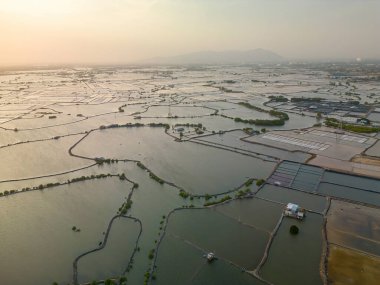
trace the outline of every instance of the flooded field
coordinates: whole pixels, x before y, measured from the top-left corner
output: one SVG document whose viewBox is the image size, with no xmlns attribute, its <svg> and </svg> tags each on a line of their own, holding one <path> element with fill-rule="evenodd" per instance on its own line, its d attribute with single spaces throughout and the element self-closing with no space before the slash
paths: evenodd
<svg viewBox="0 0 380 285">
<path fill-rule="evenodd" d="M 94 181 L 79 182 L 69 185 L 55 187 L 48 190 L 41 190 L 0 198 L 0 211 L 2 218 L 0 232 L 2 239 L 0 250 L 2 258 L 8 261 L 2 265 L 0 272 L 3 282 L 10 284 L 50 284 L 55 281 L 65 284 L 71 281 L 73 272 L 72 263 L 79 254 L 97 247 L 104 237 L 102 233 L 106 230 L 109 220 L 113 217 L 130 192 L 131 184 L 127 182 L 122 182 L 117 178 L 106 178 Z M 22 253 L 22 258 L 17 258 L 16 252 Z M 18 269 L 23 267 L 23 274 L 18 274 Z M 71 229 L 77 227 L 78 232 Z"/>
<path fill-rule="evenodd" d="M 2 158 L 2 163 L 7 166 L 3 168 L 0 175 L 0 181 L 16 180 L 47 175 L 52 175 L 91 165 L 94 163 L 92 161 L 88 161 L 70 156 L 67 150 L 72 144 L 80 138 L 79 136 L 71 136 L 55 140 L 50 140 L 38 142 L 20 144 L 5 148 L 0 148 L 0 154 Z"/>
<path fill-rule="evenodd" d="M 90 282 L 94 280 L 104 280 L 113 277 L 121 276 L 126 271 L 138 240 L 141 230 L 141 225 L 136 220 L 120 217 L 112 221 L 111 230 L 110 231 L 105 248 L 99 251 L 89 253 L 78 260 L 77 270 L 78 272 L 78 281 L 81 283 Z"/>
<path fill-rule="evenodd" d="M 304 284 L 304 280 L 308 280 L 308 284 L 323 284 L 320 274 L 320 265 L 322 245 L 322 236 L 321 232 L 323 220 L 323 216 L 315 214 L 308 213 L 304 221 L 299 221 L 289 218 L 284 218 L 270 250 L 268 258 L 262 269 L 261 273 L 264 278 L 274 284 Z M 295 236 L 289 233 L 289 228 L 293 225 L 299 226 L 299 233 Z M 306 253 L 308 262 L 299 262 L 304 260 Z"/>
<path fill-rule="evenodd" d="M 177 143 L 171 137 L 167 135 L 162 128 L 124 128 L 108 130 L 102 130 L 92 133 L 79 143 L 73 151 L 77 155 L 94 158 L 101 157 L 116 159 L 124 159 L 137 160 L 148 166 L 157 175 L 163 179 L 181 186 L 195 194 L 215 194 L 228 191 L 240 185 L 246 179 L 252 177 L 260 179 L 268 177 L 275 164 L 251 157 L 227 151 L 188 142 Z M 226 165 L 226 161 L 231 162 Z"/>
<path fill-rule="evenodd" d="M 151 283 L 156 284 L 175 284 L 179 281 L 183 284 L 223 284 L 225 281 L 227 284 L 250 285 L 260 285 L 267 284 L 245 273 L 242 273 L 241 270 L 232 265 L 222 260 L 211 264 L 208 264 L 206 260 L 198 257 L 203 253 L 188 244 L 168 235 L 162 243 L 161 248 L 162 252 L 158 260 L 157 278 Z M 173 258 L 173 250 L 180 259 Z"/>
<path fill-rule="evenodd" d="M 220 206 L 215 207 L 215 211 L 219 212 L 228 217 L 230 217 L 244 224 L 253 226 L 259 229 L 271 232 L 275 227 L 283 211 L 283 207 L 281 205 L 263 200 L 253 198 L 255 199 L 250 199 L 238 200 L 232 203 L 228 203 Z"/>
<path fill-rule="evenodd" d="M 212 251 L 221 259 L 224 259 L 242 268 L 253 269 L 257 266 L 260 261 L 264 251 L 266 243 L 269 237 L 268 232 L 247 225 L 241 224 L 237 221 L 214 211 L 208 210 L 185 210 L 177 212 L 171 216 L 167 230 L 167 234 L 182 241 L 190 244 L 204 253 Z M 240 252 L 248 252 L 244 255 L 241 255 Z"/>
<path fill-rule="evenodd" d="M 323 212 L 326 207 L 326 198 L 324 197 L 313 195 L 306 193 L 268 184 L 266 184 L 259 192 L 256 197 L 258 197 L 283 204 L 284 205 L 291 201 L 300 205 L 304 208 L 316 212 Z"/>
<path fill-rule="evenodd" d="M 162 243 L 159 249 L 157 263 L 157 284 L 167 284 L 176 280 L 184 284 L 217 284 L 226 278 L 232 281 L 231 276 L 236 279 L 237 284 L 263 284 L 258 280 L 243 271 L 256 269 L 261 259 L 270 233 L 275 227 L 282 213 L 282 207 L 277 204 L 257 199 L 248 199 L 229 203 L 206 210 L 185 210 L 174 212 L 170 218 L 167 230 Z M 211 251 L 216 253 L 217 259 L 214 263 L 208 263 L 204 255 Z M 180 252 L 167 250 L 168 247 L 174 247 Z M 184 259 L 190 263 L 183 263 Z M 241 252 L 248 253 L 243 256 Z M 215 275 L 221 275 L 217 279 Z"/>
<path fill-rule="evenodd" d="M 379 136 L 338 132 L 334 129 L 312 126 L 322 122 L 314 111 L 296 109 L 290 99 L 305 100 L 316 97 L 349 101 L 339 84 L 331 86 L 331 72 L 322 67 L 271 66 L 244 66 L 219 66 L 71 67 L 0 71 L 0 152 L 2 165 L 0 173 L 0 268 L 1 284 L 32 285 L 126 284 L 157 284 L 231 284 L 252 285 L 321 284 L 326 276 L 320 266 L 329 248 L 328 269 L 333 280 L 345 280 L 342 275 L 350 264 L 335 262 L 347 253 L 356 261 L 359 254 L 378 255 L 378 208 L 380 204 L 380 180 L 350 174 L 331 171 L 326 163 L 334 159 L 345 165 L 344 171 L 352 163 L 367 167 L 364 161 L 350 161 L 355 156 L 367 154 L 375 157 Z M 307 212 L 303 221 L 284 217 L 284 206 L 294 202 Z M 355 252 L 338 253 L 336 245 L 352 248 Z M 377 87 L 364 83 L 357 86 L 358 92 Z M 289 227 L 297 224 L 299 235 L 290 235 Z M 359 272 L 352 270 L 353 278 L 367 280 Z M 361 262 L 373 268 L 372 261 L 360 258 Z M 327 221 L 327 241 L 323 234 L 325 217 Z M 216 258 L 210 262 L 206 261 L 209 253 Z"/>
<path fill-rule="evenodd" d="M 199 138 L 195 140 L 203 143 L 216 145 L 216 146 L 239 151 L 243 151 L 249 154 L 254 155 L 265 155 L 262 157 L 268 159 L 272 158 L 284 160 L 289 160 L 299 162 L 304 162 L 312 156 L 302 152 L 292 152 L 286 151 L 276 148 L 270 147 L 260 144 L 255 144 L 245 140 L 245 138 L 250 137 L 242 131 L 233 131 L 228 133 L 220 134 L 216 134 Z"/>
</svg>

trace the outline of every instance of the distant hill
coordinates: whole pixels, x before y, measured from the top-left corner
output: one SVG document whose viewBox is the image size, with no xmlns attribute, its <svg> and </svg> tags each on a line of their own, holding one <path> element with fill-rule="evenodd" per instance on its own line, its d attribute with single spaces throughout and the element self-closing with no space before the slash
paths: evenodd
<svg viewBox="0 0 380 285">
<path fill-rule="evenodd" d="M 241 51 L 236 50 L 216 52 L 218 51 L 203 51 L 192 53 L 168 57 L 160 57 L 148 59 L 143 61 L 142 63 L 151 64 L 240 64 L 263 63 L 271 63 L 280 62 L 284 60 L 281 56 L 271 51 L 262 49 L 253 49 L 255 50 Z"/>
</svg>

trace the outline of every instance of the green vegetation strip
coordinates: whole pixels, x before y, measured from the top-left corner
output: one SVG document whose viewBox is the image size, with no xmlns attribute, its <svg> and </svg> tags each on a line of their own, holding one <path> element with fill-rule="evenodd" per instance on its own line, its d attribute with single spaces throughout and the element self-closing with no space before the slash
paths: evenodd
<svg viewBox="0 0 380 285">
<path fill-rule="evenodd" d="M 169 129 L 170 127 L 170 125 L 165 123 L 150 123 L 146 124 L 140 123 L 126 123 L 126 124 L 119 125 L 121 124 L 102 125 L 99 128 L 100 130 L 116 128 L 123 128 L 138 127 L 142 127 L 146 126 L 153 127 L 164 127 L 165 129 Z"/>
<path fill-rule="evenodd" d="M 149 172 L 149 177 L 161 184 L 161 185 L 165 183 L 165 181 L 156 175 L 150 170 L 142 163 L 139 160 L 137 163 L 137 166 L 143 170 L 145 170 Z"/>
<path fill-rule="evenodd" d="M 120 174 L 113 174 L 107 173 L 109 174 L 100 174 L 88 176 L 83 176 L 70 179 L 69 179 L 65 182 L 61 182 L 42 184 L 32 187 L 25 187 L 21 189 L 9 190 L 5 190 L 4 192 L 0 192 L 0 197 L 18 193 L 23 192 L 38 190 L 42 190 L 48 188 L 56 187 L 57 186 L 69 184 L 88 180 L 99 179 L 110 177 L 119 177 L 121 181 L 122 180 L 127 180 L 131 182 L 129 179 L 127 179 L 124 173 Z M 137 183 L 132 182 L 135 188 L 139 187 Z"/>
<path fill-rule="evenodd" d="M 270 115 L 279 118 L 277 119 L 272 120 L 254 119 L 242 119 L 238 117 L 233 118 L 235 122 L 239 122 L 260 126 L 281 126 L 285 124 L 285 121 L 289 120 L 289 117 L 287 113 L 282 112 L 274 110 L 269 111 L 256 106 L 249 104 L 251 103 L 243 102 L 239 102 L 238 104 L 247 108 L 250 109 L 260 112 L 268 113 Z M 228 116 L 223 116 L 226 117 Z"/>
<path fill-rule="evenodd" d="M 241 197 L 246 195 L 250 192 L 249 188 L 245 190 L 241 190 L 242 187 L 248 187 L 252 185 L 255 180 L 256 180 L 256 186 L 260 187 L 261 185 L 265 183 L 265 179 L 258 179 L 250 178 L 245 182 L 241 185 L 230 190 L 225 192 L 213 195 L 211 195 L 207 193 L 203 195 L 194 195 L 188 192 L 183 189 L 180 189 L 179 194 L 183 199 L 186 199 L 190 197 L 190 200 L 193 200 L 195 198 L 203 198 L 207 201 L 208 201 L 213 198 L 218 198 L 216 197 L 221 196 L 229 194 L 238 191 L 235 195 L 237 197 Z M 217 204 L 219 203 L 215 203 L 213 204 Z"/>
<path fill-rule="evenodd" d="M 222 203 L 232 199 L 232 197 L 228 195 L 226 196 L 219 199 L 219 200 L 207 202 L 204 205 L 205 207 L 214 205 Z"/>
<path fill-rule="evenodd" d="M 340 128 L 340 127 L 344 130 L 350 131 L 358 133 L 373 133 L 378 132 L 380 131 L 380 127 L 365 126 L 359 125 L 349 124 L 342 122 L 342 123 L 336 119 L 334 118 L 327 118 L 324 123 L 326 126 L 336 128 Z"/>
</svg>

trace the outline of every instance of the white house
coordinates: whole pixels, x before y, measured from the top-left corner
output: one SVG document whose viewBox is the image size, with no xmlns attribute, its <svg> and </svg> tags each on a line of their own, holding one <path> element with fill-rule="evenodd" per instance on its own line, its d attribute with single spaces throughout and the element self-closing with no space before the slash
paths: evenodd
<svg viewBox="0 0 380 285">
<path fill-rule="evenodd" d="M 295 218 L 302 220 L 304 218 L 305 214 L 305 210 L 299 207 L 300 206 L 292 203 L 288 203 L 284 211 L 284 215 L 287 216 Z"/>
</svg>

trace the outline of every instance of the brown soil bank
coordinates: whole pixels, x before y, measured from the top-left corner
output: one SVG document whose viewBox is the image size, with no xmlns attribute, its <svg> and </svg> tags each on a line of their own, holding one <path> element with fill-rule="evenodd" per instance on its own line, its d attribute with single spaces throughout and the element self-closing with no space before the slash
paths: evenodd
<svg viewBox="0 0 380 285">
<path fill-rule="evenodd" d="M 365 164 L 371 165 L 380 166 L 380 158 L 375 157 L 365 156 L 358 155 L 354 157 L 353 157 L 351 161 L 354 162 Z"/>
</svg>

